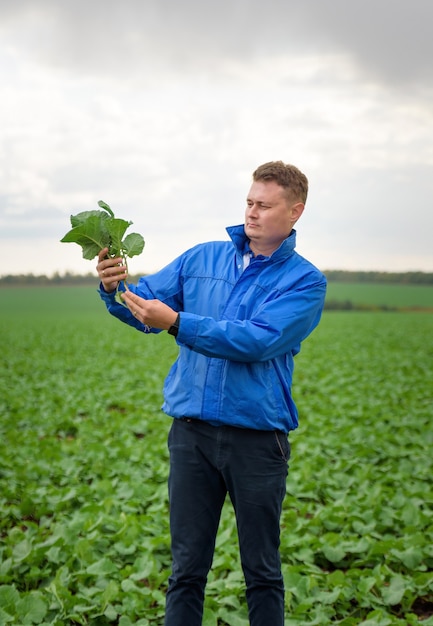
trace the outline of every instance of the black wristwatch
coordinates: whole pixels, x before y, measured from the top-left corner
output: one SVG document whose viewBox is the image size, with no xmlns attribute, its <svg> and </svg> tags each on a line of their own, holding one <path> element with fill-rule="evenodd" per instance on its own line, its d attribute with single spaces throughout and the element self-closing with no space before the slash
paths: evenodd
<svg viewBox="0 0 433 626">
<path fill-rule="evenodd" d="M 171 325 L 167 332 L 175 337 L 177 336 L 179 329 L 180 319 L 180 315 L 179 312 L 175 321 L 172 326 Z"/>
</svg>

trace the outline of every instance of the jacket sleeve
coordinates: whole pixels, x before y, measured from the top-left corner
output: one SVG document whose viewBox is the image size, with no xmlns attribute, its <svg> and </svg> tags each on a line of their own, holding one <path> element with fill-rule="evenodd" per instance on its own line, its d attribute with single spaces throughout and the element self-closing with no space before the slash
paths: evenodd
<svg viewBox="0 0 433 626">
<path fill-rule="evenodd" d="M 181 259 L 178 258 L 165 268 L 152 275 L 143 277 L 138 281 L 137 285 L 127 283 L 128 287 L 132 292 L 145 299 L 158 299 L 177 311 L 181 310 L 182 306 L 179 265 L 181 265 Z M 161 329 L 152 328 L 137 320 L 128 307 L 120 303 L 116 298 L 116 292 L 106 292 L 101 282 L 98 292 L 101 298 L 104 302 L 109 313 L 121 321 L 133 327 L 142 332 L 149 333 L 157 333 L 162 332 Z M 125 286 L 123 282 L 119 284 L 119 291 L 125 291 Z"/>
<path fill-rule="evenodd" d="M 326 290 L 326 280 L 322 275 L 316 282 L 305 284 L 297 289 L 286 292 L 264 302 L 250 319 L 240 320 L 232 320 L 224 319 L 217 321 L 209 317 L 203 317 L 183 311 L 180 317 L 180 326 L 177 338 L 178 343 L 206 356 L 242 362 L 263 362 L 290 352 L 295 355 L 299 351 L 301 343 L 319 323 L 323 308 Z"/>
<path fill-rule="evenodd" d="M 157 329 L 153 329 L 137 320 L 126 305 L 121 304 L 116 298 L 116 292 L 106 292 L 101 282 L 98 291 L 98 292 L 106 307 L 109 313 L 121 321 L 133 327 L 142 332 L 148 333 L 153 332 L 157 332 Z M 125 287 L 122 282 L 119 287 L 120 292 L 125 291 Z"/>
</svg>

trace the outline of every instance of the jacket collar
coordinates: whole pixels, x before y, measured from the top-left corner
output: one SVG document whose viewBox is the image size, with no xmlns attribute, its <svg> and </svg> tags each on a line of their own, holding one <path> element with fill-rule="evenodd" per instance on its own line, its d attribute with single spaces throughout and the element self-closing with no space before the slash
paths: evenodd
<svg viewBox="0 0 433 626">
<path fill-rule="evenodd" d="M 289 257 L 294 252 L 296 244 L 296 230 L 293 228 L 290 234 L 268 258 L 273 261 L 278 261 Z M 235 247 L 241 255 L 245 254 L 249 249 L 249 239 L 246 237 L 243 225 L 238 225 L 234 226 L 226 227 L 227 232 L 232 240 Z"/>
</svg>

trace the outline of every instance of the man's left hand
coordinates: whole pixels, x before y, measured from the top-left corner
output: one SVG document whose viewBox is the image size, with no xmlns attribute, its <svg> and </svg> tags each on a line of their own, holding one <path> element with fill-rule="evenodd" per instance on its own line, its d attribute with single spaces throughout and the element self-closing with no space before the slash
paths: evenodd
<svg viewBox="0 0 433 626">
<path fill-rule="evenodd" d="M 177 312 L 170 307 L 159 300 L 155 299 L 151 300 L 146 300 L 129 291 L 122 292 L 122 298 L 135 317 L 144 324 L 154 328 L 168 330 L 174 323 L 177 317 Z"/>
</svg>

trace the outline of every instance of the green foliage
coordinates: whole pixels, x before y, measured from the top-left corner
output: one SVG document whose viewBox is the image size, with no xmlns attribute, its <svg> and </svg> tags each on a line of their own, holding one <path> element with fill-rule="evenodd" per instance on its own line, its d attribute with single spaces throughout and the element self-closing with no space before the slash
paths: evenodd
<svg viewBox="0 0 433 626">
<path fill-rule="evenodd" d="M 433 272 L 427 272 L 416 271 L 400 272 L 363 271 L 332 270 L 325 270 L 326 277 L 332 282 L 365 283 L 397 284 L 402 285 L 408 284 L 413 285 L 433 285 Z"/>
<path fill-rule="evenodd" d="M 368 311 L 386 311 L 390 312 L 399 311 L 422 310 L 433 311 L 433 288 L 427 283 L 414 284 L 410 283 L 386 284 L 329 280 L 325 306 L 327 310 L 355 311 L 359 310 Z M 27 275 L 5 276 L 0 279 L 0 286 L 60 286 L 93 285 L 95 280 L 93 272 L 83 276 L 67 273 L 63 275 L 56 274 L 52 277 Z M 132 233 L 126 237 L 123 242 L 126 248 L 129 244 L 129 237 L 135 237 Z M 134 283 L 139 278 L 130 275 L 129 280 Z"/>
<path fill-rule="evenodd" d="M 126 231 L 132 222 L 116 218 L 110 206 L 102 201 L 97 202 L 102 210 L 86 211 L 70 217 L 72 228 L 60 241 L 76 243 L 82 247 L 83 258 L 90 260 L 96 257 L 103 248 L 108 248 L 109 256 L 126 258 L 141 254 L 144 246 L 144 241 L 142 236 L 136 233 L 129 234 L 123 239 Z"/>
<path fill-rule="evenodd" d="M 329 280 L 326 298 L 326 309 L 331 310 L 354 310 L 358 309 L 369 310 L 418 310 L 425 309 L 433 311 L 433 286 L 425 284 L 382 284 L 378 283 L 337 281 Z"/>
<path fill-rule="evenodd" d="M 163 624 L 164 598 L 170 567 L 167 491 L 168 454 L 166 440 L 171 420 L 160 412 L 162 383 L 178 348 L 166 333 L 147 337 L 109 317 L 94 288 L 50 288 L 4 289 L 0 303 L 1 362 L 0 374 L 0 624 L 159 626 Z M 379 626 L 433 626 L 433 500 L 432 485 L 433 349 L 431 341 L 433 318 L 430 314 L 326 313 L 317 331 L 306 342 L 296 360 L 294 391 L 300 414 L 300 428 L 291 435 L 292 455 L 282 522 L 281 550 L 286 590 L 286 626 L 316 625 Z M 213 567 L 208 582 L 204 626 L 248 626 L 234 516 L 229 504 L 224 508 Z"/>
</svg>

